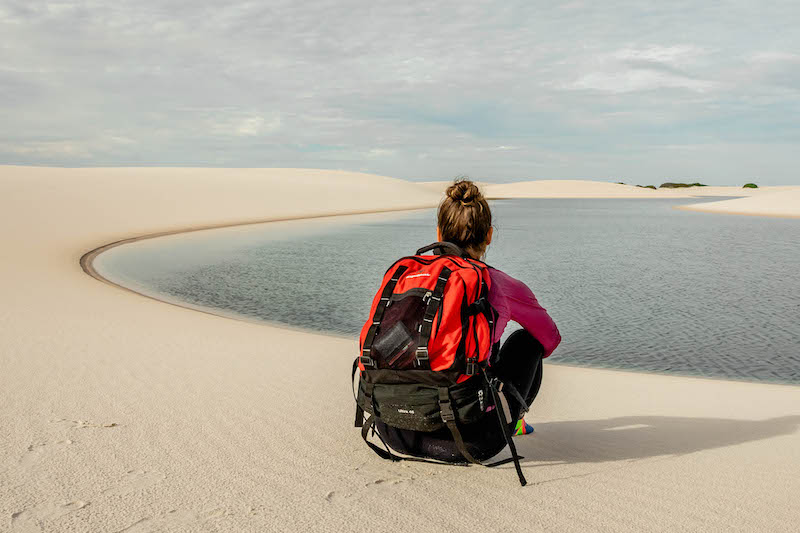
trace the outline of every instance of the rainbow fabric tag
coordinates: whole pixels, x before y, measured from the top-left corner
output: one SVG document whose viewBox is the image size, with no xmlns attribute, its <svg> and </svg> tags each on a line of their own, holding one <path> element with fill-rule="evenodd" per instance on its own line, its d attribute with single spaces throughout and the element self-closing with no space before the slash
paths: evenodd
<svg viewBox="0 0 800 533">
<path fill-rule="evenodd" d="M 530 425 L 525 422 L 523 418 L 522 420 L 517 421 L 516 426 L 514 432 L 512 436 L 516 436 L 530 434 L 534 432 L 534 428 Z"/>
</svg>

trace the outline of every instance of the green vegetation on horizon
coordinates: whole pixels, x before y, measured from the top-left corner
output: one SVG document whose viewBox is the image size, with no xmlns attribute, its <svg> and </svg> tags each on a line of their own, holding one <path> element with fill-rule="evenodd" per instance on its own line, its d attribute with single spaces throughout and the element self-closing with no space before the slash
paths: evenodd
<svg viewBox="0 0 800 533">
<path fill-rule="evenodd" d="M 645 186 L 637 184 L 635 187 L 644 188 L 646 188 L 656 190 L 656 187 L 653 185 L 645 185 Z M 627 185 L 625 184 L 627 183 L 619 181 L 621 182 L 615 182 L 616 184 Z"/>
<path fill-rule="evenodd" d="M 693 183 L 666 182 L 661 184 L 658 188 L 678 188 L 699 187 L 705 187 L 709 185 L 697 182 Z M 646 188 L 656 190 L 657 187 L 653 185 L 641 185 L 637 184 L 636 187 L 642 188 Z M 754 183 L 747 183 L 743 185 L 743 188 L 758 188 L 758 185 Z M 613 183 L 617 184 L 626 185 L 626 183 L 621 181 L 615 182 Z"/>
<path fill-rule="evenodd" d="M 696 187 L 694 186 L 700 187 L 704 187 L 708 185 L 697 182 L 688 184 L 687 183 L 683 183 L 665 182 L 660 185 L 659 188 L 681 188 Z"/>
</svg>

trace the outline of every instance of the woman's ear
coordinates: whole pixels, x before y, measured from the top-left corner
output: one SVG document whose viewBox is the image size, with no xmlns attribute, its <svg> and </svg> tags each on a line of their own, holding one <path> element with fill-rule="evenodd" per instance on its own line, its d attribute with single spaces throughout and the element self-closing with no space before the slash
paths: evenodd
<svg viewBox="0 0 800 533">
<path fill-rule="evenodd" d="M 442 237 L 440 228 L 437 225 L 437 242 L 441 242 L 442 241 Z"/>
<path fill-rule="evenodd" d="M 486 243 L 487 247 L 490 243 L 491 245 L 493 234 L 493 227 L 490 227 L 490 228 L 487 235 Z"/>
</svg>

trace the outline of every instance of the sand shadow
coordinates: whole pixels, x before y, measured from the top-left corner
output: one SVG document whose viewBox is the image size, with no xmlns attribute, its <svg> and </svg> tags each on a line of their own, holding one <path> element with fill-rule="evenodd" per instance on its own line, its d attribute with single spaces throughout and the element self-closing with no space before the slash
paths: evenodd
<svg viewBox="0 0 800 533">
<path fill-rule="evenodd" d="M 757 421 L 710 418 L 694 418 L 659 416 L 632 416 L 592 420 L 541 422 L 534 424 L 535 435 L 515 438 L 515 443 L 525 463 L 553 462 L 560 463 L 602 462 L 641 459 L 665 455 L 678 455 L 765 439 L 795 433 L 800 425 L 800 414 Z"/>
</svg>

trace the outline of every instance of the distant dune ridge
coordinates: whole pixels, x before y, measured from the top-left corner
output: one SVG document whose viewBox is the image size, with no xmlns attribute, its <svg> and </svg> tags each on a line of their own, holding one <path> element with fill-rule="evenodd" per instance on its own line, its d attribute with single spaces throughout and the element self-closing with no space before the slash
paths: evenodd
<svg viewBox="0 0 800 533">
<path fill-rule="evenodd" d="M 744 199 L 728 200 L 684 206 L 678 207 L 681 209 L 722 213 L 791 217 L 800 216 L 800 203 L 797 199 L 800 192 L 800 186 L 768 186 L 756 188 L 745 188 L 734 186 L 715 186 L 651 189 L 624 184 L 585 180 L 537 180 L 508 183 L 497 183 L 478 182 L 488 199 L 540 198 L 639 198 L 643 199 L 713 197 L 745 197 Z M 434 191 L 443 191 L 450 182 L 444 181 L 420 182 L 423 188 Z"/>
<path fill-rule="evenodd" d="M 0 531 L 434 531 L 453 530 L 552 531 L 585 530 L 795 531 L 800 518 L 796 497 L 800 492 L 800 387 L 653 375 L 545 364 L 543 386 L 528 418 L 536 432 L 517 440 L 529 486 L 520 488 L 510 464 L 492 469 L 384 462 L 365 446 L 353 424 L 354 401 L 347 380 L 357 341 L 223 318 L 156 301 L 91 278 L 78 262 L 90 250 L 115 241 L 157 233 L 280 219 L 436 206 L 443 189 L 380 176 L 323 170 L 148 168 L 64 169 L 0 166 L 0 421 Z M 560 181 L 485 186 L 490 197 L 579 197 L 605 197 L 612 192 L 662 194 L 603 183 Z M 762 189 L 747 199 L 777 206 L 779 197 Z M 342 217 L 329 217 L 320 223 L 339 224 Z"/>
</svg>

